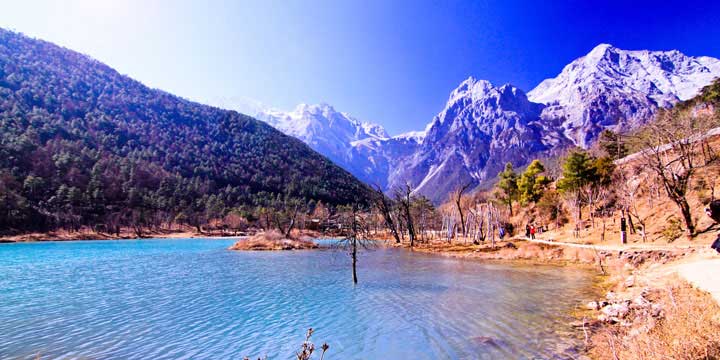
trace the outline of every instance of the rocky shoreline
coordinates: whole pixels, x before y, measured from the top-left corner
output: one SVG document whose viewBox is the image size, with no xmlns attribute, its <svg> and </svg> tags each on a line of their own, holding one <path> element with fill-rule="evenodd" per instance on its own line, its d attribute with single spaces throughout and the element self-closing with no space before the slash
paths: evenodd
<svg viewBox="0 0 720 360">
<path fill-rule="evenodd" d="M 496 243 L 494 248 L 488 245 L 422 245 L 415 247 L 413 251 L 465 259 L 488 261 L 514 262 L 590 268 L 597 272 L 593 285 L 599 289 L 596 299 L 577 299 L 579 311 L 573 313 L 575 321 L 569 324 L 585 338 L 585 355 L 599 359 L 641 359 L 642 355 L 652 353 L 654 348 L 662 348 L 664 352 L 683 352 L 682 347 L 666 339 L 668 331 L 682 331 L 684 335 L 698 340 L 692 351 L 712 351 L 720 349 L 720 307 L 708 294 L 695 288 L 677 274 L 675 267 L 678 263 L 697 261 L 697 257 L 712 257 L 716 255 L 707 251 L 688 247 L 681 247 L 666 249 L 651 249 L 601 250 L 586 248 L 573 248 L 557 245 L 529 243 L 524 241 L 511 240 Z M 693 313 L 695 317 L 704 319 L 702 326 L 696 327 L 684 313 Z M 719 330 L 704 338 L 702 328 L 715 328 Z"/>
</svg>

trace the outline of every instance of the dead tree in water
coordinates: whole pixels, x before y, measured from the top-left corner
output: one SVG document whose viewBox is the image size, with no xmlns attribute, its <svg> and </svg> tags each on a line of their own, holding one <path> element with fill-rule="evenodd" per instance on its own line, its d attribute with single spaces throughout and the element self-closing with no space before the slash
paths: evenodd
<svg viewBox="0 0 720 360">
<path fill-rule="evenodd" d="M 363 249 L 367 249 L 372 246 L 373 242 L 368 238 L 369 228 L 367 222 L 363 216 L 363 213 L 357 204 L 353 204 L 346 207 L 340 208 L 340 220 L 344 237 L 338 242 L 338 246 L 343 249 L 348 251 L 351 258 L 352 266 L 352 279 L 354 284 L 358 284 L 357 267 L 359 250 Z"/>
</svg>

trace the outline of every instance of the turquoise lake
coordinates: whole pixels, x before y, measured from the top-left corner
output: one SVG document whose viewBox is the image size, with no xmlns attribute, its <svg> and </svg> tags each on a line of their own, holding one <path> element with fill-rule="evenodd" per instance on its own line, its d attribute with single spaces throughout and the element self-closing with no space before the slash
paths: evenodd
<svg viewBox="0 0 720 360">
<path fill-rule="evenodd" d="M 331 346 L 324 359 L 572 359 L 583 340 L 569 325 L 569 312 L 587 296 L 593 274 L 584 270 L 545 266 L 522 266 L 459 260 L 392 249 L 376 249 L 361 253 L 358 271 L 360 284 L 352 286 L 349 256 L 345 252 L 334 250 L 290 252 L 237 252 L 225 250 L 234 241 L 210 239 L 177 239 L 165 240 L 84 241 L 0 244 L 0 359 L 31 359 L 39 354 L 41 359 L 240 359 L 244 356 L 292 360 L 309 326 L 316 329 L 313 339 L 317 346 L 325 342 Z"/>
</svg>

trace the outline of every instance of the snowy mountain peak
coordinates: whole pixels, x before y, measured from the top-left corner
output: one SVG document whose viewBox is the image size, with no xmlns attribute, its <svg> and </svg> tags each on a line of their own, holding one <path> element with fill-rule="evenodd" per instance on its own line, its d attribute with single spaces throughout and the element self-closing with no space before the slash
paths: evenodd
<svg viewBox="0 0 720 360">
<path fill-rule="evenodd" d="M 519 165 L 525 164 L 534 156 L 551 154 L 554 148 L 569 143 L 556 129 L 543 127 L 540 116 L 543 105 L 531 102 L 523 91 L 510 84 L 497 87 L 484 80 L 477 80 L 471 77 L 461 83 L 451 94 L 445 108 L 435 117 L 424 133 L 416 153 L 402 160 L 399 167 L 393 172 L 388 184 L 390 188 L 409 181 L 415 188 L 417 193 L 423 194 L 436 202 L 444 201 L 448 193 L 458 187 L 469 183 L 475 187 L 495 177 L 508 160 Z"/>
<path fill-rule="evenodd" d="M 296 106 L 295 111 L 300 112 L 310 112 L 314 113 L 321 112 L 336 112 L 333 106 L 323 102 L 318 104 L 311 104 L 301 103 Z"/>
<path fill-rule="evenodd" d="M 670 107 L 679 101 L 691 98 L 704 86 L 720 75 L 720 60 L 708 57 L 690 57 L 676 50 L 666 51 L 632 51 L 619 49 L 608 44 L 600 44 L 584 56 L 568 64 L 557 77 L 545 80 L 527 94 L 531 101 L 552 105 L 545 109 L 544 118 L 564 118 L 563 127 L 566 135 L 579 146 L 588 147 L 603 129 L 622 131 L 633 128 L 649 120 L 658 108 Z"/>
<path fill-rule="evenodd" d="M 390 137 L 386 131 L 385 128 L 380 125 L 374 123 L 366 122 L 361 122 L 360 126 L 365 134 L 369 135 L 369 137 L 383 138 L 388 138 Z"/>
<path fill-rule="evenodd" d="M 368 160 L 367 156 L 357 155 L 356 144 L 377 142 L 386 140 L 390 138 L 385 129 L 378 124 L 360 121 L 347 113 L 338 111 L 331 105 L 324 103 L 318 104 L 300 104 L 292 111 L 268 110 L 255 114 L 258 119 L 266 122 L 286 134 L 300 139 L 316 151 L 324 155 L 337 164 L 364 180 L 370 182 L 374 182 L 378 179 L 367 177 L 374 173 L 374 163 Z"/>
<path fill-rule="evenodd" d="M 418 144 L 422 144 L 423 141 L 426 135 L 426 131 L 411 131 L 409 132 L 403 133 L 392 137 L 392 139 L 398 140 L 409 141 L 413 141 L 417 143 Z"/>
<path fill-rule="evenodd" d="M 314 104 L 307 104 L 301 103 L 292 112 L 286 112 L 279 110 L 265 110 L 256 115 L 259 119 L 268 123 L 289 135 L 297 137 L 311 144 L 324 138 L 340 140 L 345 143 L 369 137 L 380 138 L 385 138 L 389 137 L 382 126 L 368 122 L 361 122 L 347 113 L 338 111 L 332 106 L 326 103 Z"/>
<path fill-rule="evenodd" d="M 540 105 L 531 103 L 524 92 L 518 88 L 510 84 L 505 84 L 497 88 L 487 80 L 480 80 L 470 77 L 459 85 L 456 89 L 451 92 L 448 102 L 443 110 L 426 129 L 426 133 L 433 127 L 435 123 L 442 124 L 448 119 L 457 119 L 458 115 L 464 112 L 472 112 L 475 119 L 488 119 L 494 116 L 505 112 L 530 113 L 539 114 Z"/>
<path fill-rule="evenodd" d="M 611 44 L 601 43 L 592 49 L 585 57 L 585 61 L 588 63 L 597 62 L 615 49 Z"/>
<path fill-rule="evenodd" d="M 472 99 L 479 99 L 485 96 L 487 92 L 495 88 L 489 81 L 483 80 L 477 80 L 472 76 L 467 79 L 460 83 L 460 84 L 455 90 L 451 92 L 448 102 L 448 104 L 455 103 L 458 99 L 470 97 Z"/>
</svg>

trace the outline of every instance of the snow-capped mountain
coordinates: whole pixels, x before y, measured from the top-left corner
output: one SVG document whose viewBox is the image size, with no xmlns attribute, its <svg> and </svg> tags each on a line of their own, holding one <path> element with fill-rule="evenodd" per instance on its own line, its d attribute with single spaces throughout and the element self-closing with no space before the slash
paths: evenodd
<svg viewBox="0 0 720 360">
<path fill-rule="evenodd" d="M 524 92 L 509 84 L 497 87 L 484 80 L 477 80 L 471 77 L 463 82 L 452 92 L 444 109 L 432 120 L 416 153 L 400 161 L 395 173 L 390 175 L 389 188 L 407 182 L 414 186 L 417 193 L 423 194 L 437 202 L 446 200 L 447 194 L 459 186 L 469 183 L 475 187 L 490 179 L 494 178 L 507 162 L 523 166 L 538 157 L 548 156 L 570 144 L 569 140 L 553 125 L 541 119 L 543 105 L 530 102 Z"/>
<path fill-rule="evenodd" d="M 376 153 L 355 146 L 359 142 L 382 142 L 391 139 L 383 127 L 374 123 L 362 122 L 346 113 L 338 111 L 328 104 L 309 105 L 300 103 L 293 111 L 288 112 L 267 109 L 254 114 L 255 117 L 267 123 L 288 135 L 295 137 L 305 142 L 312 148 L 327 157 L 367 183 L 384 183 L 382 174 L 386 172 L 381 169 L 376 169 L 378 161 Z"/>
<path fill-rule="evenodd" d="M 352 142 L 354 158 L 359 159 L 367 159 L 363 166 L 358 173 L 352 173 L 372 185 L 377 186 L 384 190 L 391 190 L 390 184 L 400 175 L 403 162 L 406 158 L 413 156 L 418 150 L 423 142 L 424 136 L 424 132 L 414 131 L 382 139 L 374 139 L 370 138 Z"/>
<path fill-rule="evenodd" d="M 330 105 L 326 104 L 311 105 L 300 104 L 291 113 L 278 110 L 264 110 L 256 114 L 257 117 L 287 134 L 298 138 L 313 146 L 326 146 L 334 151 L 340 148 L 347 148 L 351 142 L 368 138 L 389 138 L 383 127 L 379 125 L 360 121 L 346 113 L 337 111 Z"/>
<path fill-rule="evenodd" d="M 545 80 L 527 94 L 530 100 L 550 105 L 544 110 L 543 117 L 555 118 L 566 117 L 562 125 L 565 134 L 579 146 L 588 147 L 603 129 L 622 131 L 634 128 L 649 120 L 659 107 L 669 107 L 681 100 L 686 100 L 696 95 L 701 88 L 720 75 L 720 60 L 709 57 L 691 57 L 676 51 L 629 51 L 619 49 L 607 44 L 600 44 L 586 55 L 568 64 L 556 78 Z"/>
</svg>

